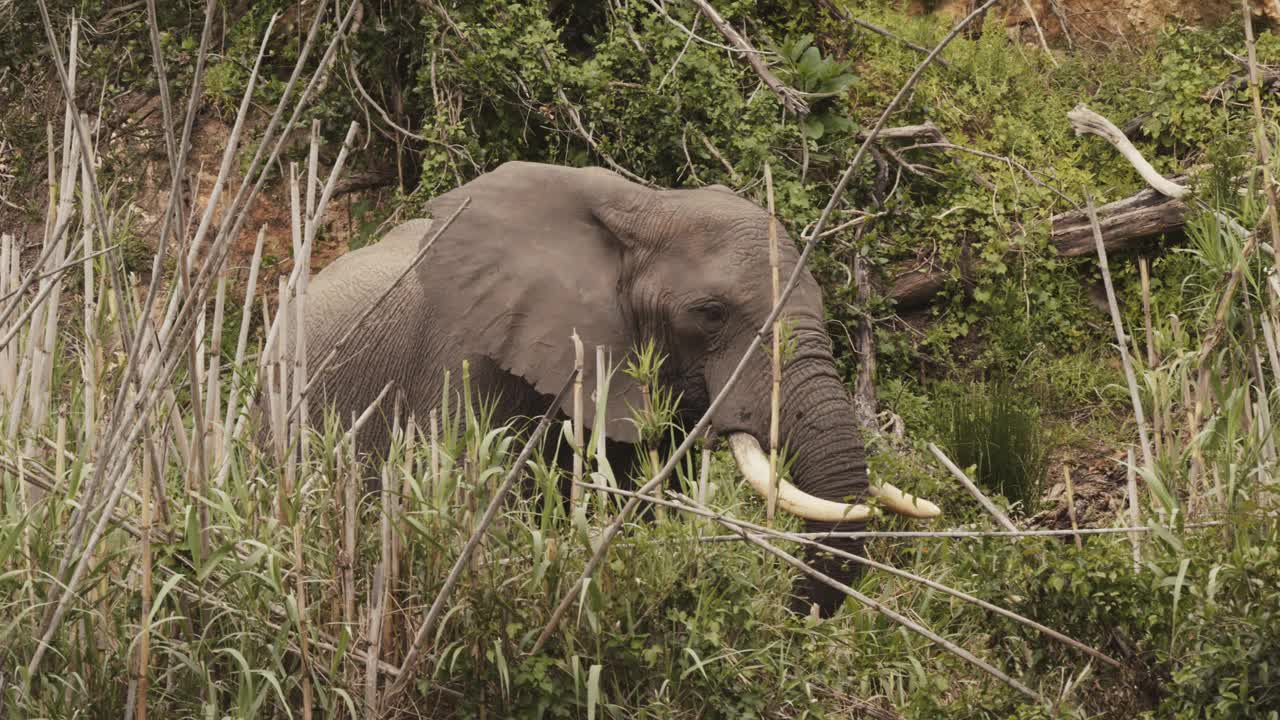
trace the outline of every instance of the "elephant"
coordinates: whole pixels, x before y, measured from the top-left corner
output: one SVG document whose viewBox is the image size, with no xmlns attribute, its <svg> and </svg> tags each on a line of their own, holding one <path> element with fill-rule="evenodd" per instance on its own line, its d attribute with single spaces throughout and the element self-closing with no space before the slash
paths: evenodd
<svg viewBox="0 0 1280 720">
<path fill-rule="evenodd" d="M 679 413 L 687 428 L 709 408 L 772 309 L 768 213 L 722 186 L 673 190 L 648 188 L 603 168 L 575 168 L 510 161 L 429 202 L 430 219 L 409 219 L 375 243 L 340 256 L 310 280 L 304 313 L 307 362 L 315 368 L 371 304 L 390 290 L 381 307 L 353 332 L 335 369 L 319 379 L 311 393 L 311 422 L 320 422 L 326 405 L 335 407 L 340 422 L 362 412 L 391 381 L 401 393 L 402 411 L 424 419 L 439 402 L 446 372 L 468 361 L 473 389 L 495 400 L 495 421 L 540 416 L 574 369 L 573 332 L 586 344 L 610 347 L 615 360 L 649 342 L 665 357 L 658 380 L 679 399 Z M 938 515 L 937 506 L 884 484 L 869 487 L 864 441 L 853 422 L 853 403 L 838 373 L 826 331 L 820 287 L 806 268 L 782 313 L 789 329 L 789 353 L 781 381 L 780 435 L 792 454 L 790 478 L 778 487 L 778 506 L 805 519 L 807 531 L 858 530 L 869 517 L 868 507 L 855 503 L 871 492 L 889 509 L 920 518 Z M 728 438 L 732 454 L 754 489 L 767 490 L 770 412 L 771 358 L 757 351 L 710 421 L 717 437 Z M 642 407 L 642 387 L 619 372 L 612 377 L 604 426 L 609 440 L 627 445 L 638 440 L 629 408 Z M 807 580 L 796 592 L 797 608 L 832 615 L 845 596 L 823 584 Z M 388 423 L 375 421 L 363 426 L 356 441 L 361 450 L 375 452 L 389 444 Z M 801 256 L 778 222 L 781 278 L 789 277 Z M 810 560 L 824 573 L 847 582 L 856 571 L 827 554 Z M 415 256 L 467 197 L 470 201 L 410 272 Z M 861 553 L 860 540 L 832 540 L 849 552 Z M 595 387 L 595 367 L 586 363 L 584 387 Z M 595 402 L 585 402 L 586 428 L 594 424 Z M 570 399 L 559 407 L 563 417 L 573 413 Z"/>
</svg>

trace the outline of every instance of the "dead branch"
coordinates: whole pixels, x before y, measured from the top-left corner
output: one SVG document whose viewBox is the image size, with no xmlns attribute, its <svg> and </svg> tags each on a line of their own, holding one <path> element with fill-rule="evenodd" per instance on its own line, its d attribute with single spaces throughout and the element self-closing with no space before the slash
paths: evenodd
<svg viewBox="0 0 1280 720">
<path fill-rule="evenodd" d="M 1186 187 L 1168 180 L 1155 170 L 1118 127 L 1105 117 L 1080 104 L 1068 113 L 1068 118 L 1077 135 L 1086 134 L 1094 134 L 1108 141 L 1128 160 L 1150 186 L 1166 196 L 1177 199 L 1185 197 L 1189 191 Z"/>
<path fill-rule="evenodd" d="M 1109 253 L 1133 249 L 1144 239 L 1161 234 L 1181 232 L 1185 226 L 1188 208 L 1184 202 L 1166 196 L 1152 189 L 1145 189 L 1128 198 L 1101 206 L 1097 210 L 1105 247 Z M 948 270 L 932 268 L 924 270 L 915 269 L 900 274 L 891 281 L 886 294 L 902 309 L 918 308 L 928 304 L 942 290 L 952 273 Z M 1050 242 L 1062 257 L 1081 257 L 1096 251 L 1088 214 L 1082 210 L 1074 210 L 1051 217 Z"/>
<path fill-rule="evenodd" d="M 761 58 L 760 53 L 751 46 L 745 38 L 713 8 L 707 0 L 690 0 L 699 10 L 716 28 L 725 39 L 744 55 L 747 61 L 761 79 L 779 98 L 786 109 L 798 115 L 805 115 L 810 111 L 800 92 L 782 82 L 769 68 Z"/>
</svg>

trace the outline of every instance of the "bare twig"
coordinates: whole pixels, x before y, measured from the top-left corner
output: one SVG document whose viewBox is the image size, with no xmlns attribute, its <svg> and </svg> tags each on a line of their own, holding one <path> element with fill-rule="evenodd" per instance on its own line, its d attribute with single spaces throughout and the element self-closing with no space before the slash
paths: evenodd
<svg viewBox="0 0 1280 720">
<path fill-rule="evenodd" d="M 1128 518 L 1131 526 L 1137 526 L 1141 523 L 1136 480 L 1136 466 L 1134 448 L 1130 445 L 1127 449 L 1126 480 L 1128 505 Z M 1132 547 L 1134 573 L 1139 571 L 1141 563 L 1141 547 L 1140 532 L 1129 532 L 1128 536 Z"/>
<path fill-rule="evenodd" d="M 798 115 L 805 115 L 810 111 L 800 92 L 782 82 L 761 58 L 760 54 L 750 44 L 730 23 L 725 20 L 707 0 L 690 0 L 699 10 L 716 28 L 724 38 L 742 54 L 760 78 L 780 100 L 786 109 Z"/>
<path fill-rule="evenodd" d="M 1000 525 L 1010 532 L 1017 532 L 1017 528 L 1005 514 L 966 476 L 964 472 L 949 459 L 942 450 L 931 442 L 927 447 L 938 461 L 948 470 Z"/>
<path fill-rule="evenodd" d="M 781 343 L 782 325 L 780 320 L 774 320 L 771 336 L 771 375 L 769 480 L 767 500 L 767 522 L 772 525 L 776 510 L 777 496 L 779 448 L 779 426 L 782 358 L 781 353 Z M 767 199 L 770 272 L 771 276 L 771 302 L 776 305 L 779 299 L 780 281 L 780 262 L 774 202 L 774 191 L 770 164 L 766 160 L 764 167 Z"/>
</svg>

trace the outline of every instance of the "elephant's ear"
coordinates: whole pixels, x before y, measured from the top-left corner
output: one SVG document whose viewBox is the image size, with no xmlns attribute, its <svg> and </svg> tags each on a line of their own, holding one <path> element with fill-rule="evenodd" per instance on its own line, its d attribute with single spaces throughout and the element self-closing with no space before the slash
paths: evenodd
<svg viewBox="0 0 1280 720">
<path fill-rule="evenodd" d="M 737 194 L 734 190 L 722 184 L 713 184 L 704 187 L 703 189 L 726 193 L 737 196 Z"/>
<path fill-rule="evenodd" d="M 601 168 L 576 169 L 529 163 L 509 163 L 431 201 L 429 210 L 440 223 L 468 197 L 471 202 L 439 239 L 419 267 L 419 279 L 435 322 L 451 331 L 450 341 L 465 355 L 482 355 L 533 385 L 541 394 L 554 395 L 574 370 L 574 352 L 571 336 L 575 329 L 587 349 L 583 386 L 590 395 L 596 386 L 595 346 L 606 346 L 614 364 L 622 363 L 638 344 L 618 295 L 624 258 L 637 240 L 629 230 L 657 194 Z M 618 371 L 610 383 L 606 431 L 610 438 L 633 442 L 638 438 L 630 410 L 641 406 L 643 396 L 636 382 Z M 595 404 L 590 397 L 584 402 L 588 427 L 594 422 Z M 567 415 L 572 412 L 572 398 L 567 396 L 561 407 Z"/>
</svg>

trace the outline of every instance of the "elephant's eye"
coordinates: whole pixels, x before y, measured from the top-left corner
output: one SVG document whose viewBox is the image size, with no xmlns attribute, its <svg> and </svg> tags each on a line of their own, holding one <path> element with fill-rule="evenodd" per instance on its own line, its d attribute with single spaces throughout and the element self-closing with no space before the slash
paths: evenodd
<svg viewBox="0 0 1280 720">
<path fill-rule="evenodd" d="M 720 328 L 726 322 L 727 311 L 724 305 L 717 301 L 711 301 L 701 302 L 690 309 L 700 323 L 705 329 L 712 330 Z"/>
</svg>

